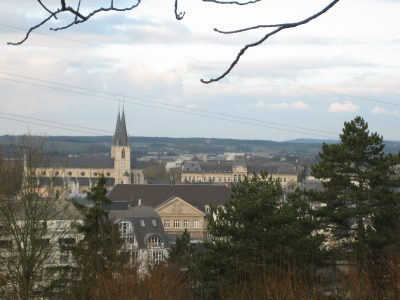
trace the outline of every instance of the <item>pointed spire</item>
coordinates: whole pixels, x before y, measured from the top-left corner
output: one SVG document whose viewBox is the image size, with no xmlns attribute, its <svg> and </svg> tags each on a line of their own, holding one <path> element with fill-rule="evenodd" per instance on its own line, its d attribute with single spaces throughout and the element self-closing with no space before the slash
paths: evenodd
<svg viewBox="0 0 400 300">
<path fill-rule="evenodd" d="M 120 125 L 120 140 L 121 146 L 127 146 L 128 144 L 128 139 L 126 127 L 125 116 L 124 112 L 124 108 L 123 107 L 122 114 Z"/>
<path fill-rule="evenodd" d="M 119 136 L 120 122 L 120 111 L 118 110 L 117 122 L 116 123 L 115 133 L 113 139 L 113 145 L 117 145 L 118 143 L 118 139 L 117 137 Z"/>
<path fill-rule="evenodd" d="M 127 134 L 125 116 L 124 111 L 124 107 L 122 111 L 122 116 L 120 115 L 120 111 L 118 111 L 118 115 L 117 120 L 115 132 L 113 139 L 113 145 L 116 146 L 127 146 L 128 144 L 128 138 Z"/>
</svg>

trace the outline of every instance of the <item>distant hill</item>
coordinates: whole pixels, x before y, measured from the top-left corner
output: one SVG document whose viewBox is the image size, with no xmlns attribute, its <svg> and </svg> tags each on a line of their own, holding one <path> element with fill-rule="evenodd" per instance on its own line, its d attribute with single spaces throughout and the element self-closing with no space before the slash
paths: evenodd
<svg viewBox="0 0 400 300">
<path fill-rule="evenodd" d="M 211 153 L 234 152 L 252 152 L 267 153 L 271 155 L 279 155 L 284 154 L 288 155 L 305 156 L 316 155 L 321 149 L 323 142 L 328 143 L 336 143 L 339 141 L 331 140 L 307 139 L 297 139 L 280 142 L 265 140 L 249 140 L 210 138 L 180 138 L 158 137 L 137 137 L 129 137 L 136 157 L 142 155 L 148 152 L 183 153 Z M 48 150 L 54 154 L 78 154 L 109 153 L 112 140 L 111 136 L 51 136 L 47 138 Z M 6 135 L 0 137 L 0 146 L 3 152 L 10 153 L 15 147 L 21 137 Z M 396 153 L 400 151 L 400 141 L 385 141 L 386 147 L 386 152 Z"/>
</svg>

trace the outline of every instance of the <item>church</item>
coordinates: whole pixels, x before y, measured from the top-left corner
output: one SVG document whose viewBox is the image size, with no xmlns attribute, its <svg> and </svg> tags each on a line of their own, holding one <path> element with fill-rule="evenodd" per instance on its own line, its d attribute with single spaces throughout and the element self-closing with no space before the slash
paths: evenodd
<svg viewBox="0 0 400 300">
<path fill-rule="evenodd" d="M 38 172 L 43 185 L 67 186 L 70 191 L 75 192 L 81 192 L 87 190 L 92 186 L 95 185 L 100 174 L 104 174 L 107 179 L 107 188 L 110 189 L 115 185 L 120 184 L 145 184 L 142 170 L 132 168 L 131 150 L 126 127 L 125 113 L 123 108 L 122 113 L 118 112 L 115 132 L 113 137 L 109 156 L 101 155 L 70 155 L 67 157 L 54 157 L 43 163 Z"/>
</svg>

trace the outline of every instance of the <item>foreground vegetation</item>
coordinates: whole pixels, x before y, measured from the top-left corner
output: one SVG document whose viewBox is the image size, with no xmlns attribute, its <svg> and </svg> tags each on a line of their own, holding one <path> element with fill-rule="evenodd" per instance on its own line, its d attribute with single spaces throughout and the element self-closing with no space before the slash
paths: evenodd
<svg viewBox="0 0 400 300">
<path fill-rule="evenodd" d="M 53 277 L 43 277 L 46 271 L 42 268 L 25 269 L 31 281 L 23 286 L 15 283 L 6 271 L 1 273 L 0 283 L 7 292 L 10 299 L 32 299 L 39 298 L 62 299 L 398 299 L 400 295 L 400 238 L 399 234 L 400 214 L 399 178 L 396 172 L 399 164 L 399 155 L 385 154 L 382 136 L 368 131 L 368 125 L 362 118 L 358 117 L 350 122 L 346 122 L 338 144 L 324 144 L 320 154 L 320 162 L 312 168 L 314 176 L 322 180 L 324 187 L 322 192 L 297 190 L 289 194 L 284 191 L 279 183 L 266 175 L 242 181 L 232 187 L 232 198 L 222 207 L 213 207 L 208 227 L 213 239 L 203 245 L 192 244 L 187 231 L 172 245 L 168 262 L 150 267 L 147 273 L 140 273 L 136 268 L 127 266 L 123 253 L 119 249 L 118 230 L 108 218 L 108 214 L 101 209 L 108 202 L 103 179 L 87 195 L 93 207 L 76 207 L 82 217 L 82 222 L 75 226 L 76 233 L 82 236 L 79 242 L 63 249 L 74 254 L 74 264 L 55 270 Z M 0 161 L 2 183 L 0 192 L 2 205 L 13 197 L 20 204 L 22 181 L 13 179 L 17 171 L 11 170 L 4 161 Z M 35 229 L 30 231 L 31 243 L 43 237 L 44 230 Z M 58 201 L 58 196 L 42 195 L 36 198 Z M 46 278 L 46 286 L 37 285 L 41 278 Z M 32 221 L 38 220 L 35 214 L 27 214 Z M 37 189 L 31 189 L 29 194 L 38 196 Z M 2 226 L 7 225 L 7 219 L 2 219 Z M 46 248 L 41 248 L 40 253 L 48 253 Z M 8 256 L 1 256 L 7 262 Z"/>
</svg>

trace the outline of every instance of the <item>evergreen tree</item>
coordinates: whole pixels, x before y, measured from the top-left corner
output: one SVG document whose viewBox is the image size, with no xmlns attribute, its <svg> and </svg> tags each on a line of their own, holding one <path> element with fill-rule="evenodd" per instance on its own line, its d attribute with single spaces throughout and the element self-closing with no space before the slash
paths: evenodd
<svg viewBox="0 0 400 300">
<path fill-rule="evenodd" d="M 77 245 L 71 247 L 77 264 L 75 271 L 77 272 L 75 277 L 77 280 L 72 286 L 72 293 L 79 291 L 79 298 L 91 297 L 96 289 L 96 279 L 100 276 L 106 276 L 116 270 L 120 270 L 121 257 L 117 254 L 120 241 L 118 227 L 109 219 L 106 207 L 112 202 L 106 197 L 107 191 L 105 187 L 106 179 L 102 174 L 98 179 L 97 184 L 93 186 L 87 194 L 87 198 L 91 203 L 88 205 L 75 204 L 76 208 L 79 210 L 83 217 L 83 222 L 76 224 L 77 232 L 83 235 L 83 239 L 79 241 Z"/>
<path fill-rule="evenodd" d="M 209 230 L 213 237 L 211 242 L 206 244 L 206 251 L 202 254 L 201 267 L 203 289 L 215 290 L 216 284 L 222 280 L 238 280 L 238 276 L 245 278 L 249 275 L 253 275 L 266 270 L 270 272 L 279 271 L 289 267 L 301 267 L 305 270 L 320 258 L 320 247 L 322 240 L 320 236 L 312 233 L 316 227 L 309 204 L 303 201 L 301 195 L 298 191 L 292 194 L 286 201 L 283 197 L 283 192 L 279 182 L 264 174 L 260 177 L 255 176 L 236 184 L 232 188 L 232 198 L 222 207 L 212 208 L 212 217 L 209 221 Z"/>
<path fill-rule="evenodd" d="M 393 179 L 394 171 L 394 166 L 398 161 L 398 156 L 385 155 L 384 150 L 383 137 L 375 133 L 369 133 L 368 125 L 361 117 L 357 117 L 353 120 L 344 124 L 343 132 L 340 136 L 340 144 L 324 144 L 320 155 L 321 161 L 313 167 L 313 175 L 323 180 L 325 191 L 318 194 L 319 200 L 326 202 L 327 206 L 323 212 L 326 219 L 326 225 L 332 229 L 334 239 L 341 258 L 349 259 L 353 257 L 357 262 L 362 262 L 371 252 L 373 244 L 377 250 L 389 242 L 390 236 L 395 233 L 394 229 L 398 227 L 399 207 L 397 197 L 394 191 L 395 183 Z"/>
</svg>

